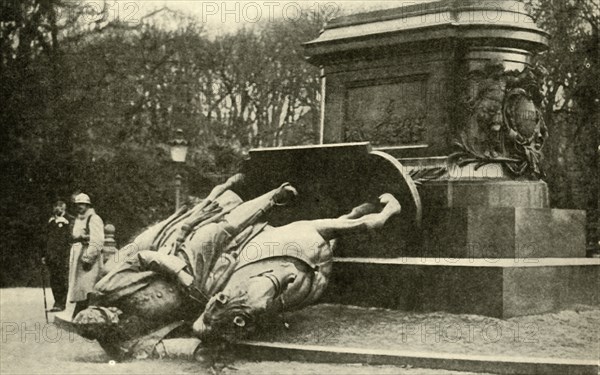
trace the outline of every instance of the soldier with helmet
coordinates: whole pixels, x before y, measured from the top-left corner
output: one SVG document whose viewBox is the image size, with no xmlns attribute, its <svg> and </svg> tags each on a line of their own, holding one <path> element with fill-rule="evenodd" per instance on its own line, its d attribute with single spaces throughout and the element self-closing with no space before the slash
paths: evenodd
<svg viewBox="0 0 600 375">
<path fill-rule="evenodd" d="M 76 304 L 73 316 L 87 307 L 89 294 L 94 291 L 94 286 L 99 277 L 102 263 L 101 252 L 104 242 L 104 227 L 103 220 L 96 213 L 92 206 L 90 198 L 87 194 L 81 193 L 74 197 L 74 204 L 76 205 L 77 215 L 73 224 L 72 235 L 73 243 L 71 247 L 69 269 L 69 275 L 68 302 Z"/>
</svg>

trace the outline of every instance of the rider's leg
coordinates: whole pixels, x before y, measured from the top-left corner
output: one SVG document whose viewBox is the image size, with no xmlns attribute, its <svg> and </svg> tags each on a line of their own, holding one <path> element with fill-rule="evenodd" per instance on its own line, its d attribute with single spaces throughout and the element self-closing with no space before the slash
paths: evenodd
<svg viewBox="0 0 600 375">
<path fill-rule="evenodd" d="M 284 185 L 250 201 L 241 204 L 226 215 L 222 221 L 211 223 L 201 227 L 186 240 L 185 244 L 181 246 L 180 251 L 175 252 L 176 256 L 184 257 L 189 265 L 184 271 L 193 276 L 195 284 L 200 291 L 205 287 L 205 281 L 218 258 L 235 237 L 251 225 L 257 222 L 268 210 L 277 205 L 283 205 L 297 195 L 296 190 L 288 184 Z"/>
<path fill-rule="evenodd" d="M 227 181 L 214 187 L 208 196 L 191 210 L 186 213 L 185 222 L 181 225 L 179 229 L 173 229 L 179 231 L 174 249 L 176 252 L 181 245 L 192 231 L 195 226 L 224 210 L 228 210 L 232 206 L 240 204 L 241 198 L 232 190 L 244 184 L 245 176 L 240 173 L 230 177 Z M 177 224 L 183 222 L 178 219 Z M 169 238 L 163 235 L 162 239 Z M 157 243 L 156 247 L 159 247 Z"/>
<path fill-rule="evenodd" d="M 239 173 L 232 176 L 225 182 L 214 187 L 206 198 L 200 203 L 191 210 L 189 216 L 192 217 L 196 216 L 199 213 L 204 210 L 212 208 L 216 205 L 215 200 L 223 195 L 226 191 L 230 190 L 232 191 L 238 187 L 243 185 L 245 177 L 243 173 Z M 221 201 L 221 206 L 223 203 Z"/>
<path fill-rule="evenodd" d="M 239 173 L 232 176 L 226 181 L 222 184 L 215 186 L 209 195 L 205 199 L 206 201 L 211 202 L 218 198 L 221 194 L 227 190 L 233 190 L 240 185 L 244 183 L 244 179 L 245 177 L 243 173 Z"/>
<path fill-rule="evenodd" d="M 289 184 L 283 184 L 283 185 L 259 197 L 244 203 L 232 210 L 224 219 L 227 223 L 226 230 L 229 235 L 234 237 L 242 231 L 248 226 L 255 223 L 268 211 L 275 206 L 280 205 L 285 205 L 297 195 L 297 191 Z"/>
<path fill-rule="evenodd" d="M 395 215 L 400 213 L 401 209 L 399 202 L 390 194 L 384 194 L 380 199 L 381 203 L 385 204 L 384 208 L 378 213 L 368 213 L 360 217 L 356 216 L 371 211 L 373 207 L 362 205 L 354 209 L 350 214 L 334 219 L 327 219 L 315 220 L 311 222 L 319 233 L 326 241 L 330 241 L 342 236 L 381 228 L 391 216 Z"/>
</svg>

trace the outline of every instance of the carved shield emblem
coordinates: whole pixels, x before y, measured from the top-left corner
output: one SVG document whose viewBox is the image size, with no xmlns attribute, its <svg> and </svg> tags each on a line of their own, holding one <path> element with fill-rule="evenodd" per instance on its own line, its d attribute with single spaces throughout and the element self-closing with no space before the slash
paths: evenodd
<svg viewBox="0 0 600 375">
<path fill-rule="evenodd" d="M 505 117 L 509 126 L 512 130 L 516 131 L 519 136 L 522 137 L 522 141 L 530 140 L 540 133 L 540 114 L 534 103 L 523 89 L 514 89 L 509 92 L 506 98 L 505 111 Z"/>
</svg>

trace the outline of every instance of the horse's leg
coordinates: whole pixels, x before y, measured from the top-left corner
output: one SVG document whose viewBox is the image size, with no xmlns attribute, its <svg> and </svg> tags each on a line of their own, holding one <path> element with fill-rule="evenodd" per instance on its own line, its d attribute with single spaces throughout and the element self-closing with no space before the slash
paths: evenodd
<svg viewBox="0 0 600 375">
<path fill-rule="evenodd" d="M 385 204 L 384 208 L 378 213 L 371 213 L 374 208 L 371 204 L 364 204 L 355 208 L 348 214 L 335 219 L 324 219 L 311 221 L 317 231 L 326 241 L 330 241 L 342 236 L 381 228 L 387 221 L 392 216 L 400 213 L 401 207 L 398 201 L 390 194 L 385 194 L 380 197 L 380 203 Z"/>
<path fill-rule="evenodd" d="M 380 211 L 380 207 L 378 207 L 374 204 L 370 203 L 365 203 L 353 208 L 350 213 L 341 216 L 337 219 L 357 219 L 369 214 L 375 213 Z"/>
</svg>

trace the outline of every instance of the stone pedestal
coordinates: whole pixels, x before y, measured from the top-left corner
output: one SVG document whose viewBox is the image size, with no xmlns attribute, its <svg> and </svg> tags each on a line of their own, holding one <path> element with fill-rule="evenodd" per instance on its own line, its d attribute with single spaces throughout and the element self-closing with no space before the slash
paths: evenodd
<svg viewBox="0 0 600 375">
<path fill-rule="evenodd" d="M 329 23 L 317 39 L 305 44 L 309 61 L 323 68 L 325 110 L 321 131 L 321 143 L 370 141 L 375 152 L 397 160 L 404 176 L 408 175 L 416 182 L 422 209 L 422 220 L 408 229 L 399 222 L 390 224 L 383 235 L 358 237 L 341 240 L 328 301 L 425 311 L 440 310 L 505 317 L 549 311 L 576 303 L 598 303 L 597 280 L 600 263 L 585 258 L 585 213 L 581 211 L 551 209 L 540 163 L 541 152 L 547 133 L 541 112 L 540 78 L 543 70 L 531 65 L 532 55 L 546 48 L 548 35 L 537 27 L 521 1 L 443 0 L 339 18 Z M 361 188 L 366 190 L 377 180 L 368 180 Z"/>
<path fill-rule="evenodd" d="M 304 44 L 309 61 L 322 67 L 324 78 L 325 113 L 322 128 L 322 142 L 327 143 L 369 141 L 376 147 L 388 149 L 403 145 L 404 156 L 428 156 L 447 155 L 451 152 L 459 127 L 463 125 L 456 108 L 479 88 L 470 84 L 468 73 L 484 69 L 490 63 L 499 63 L 505 71 L 523 71 L 530 62 L 532 54 L 545 48 L 548 34 L 537 27 L 525 10 L 524 3 L 517 1 L 445 0 L 425 3 L 411 2 L 399 8 L 360 14 L 332 20 L 317 39 Z"/>
</svg>

